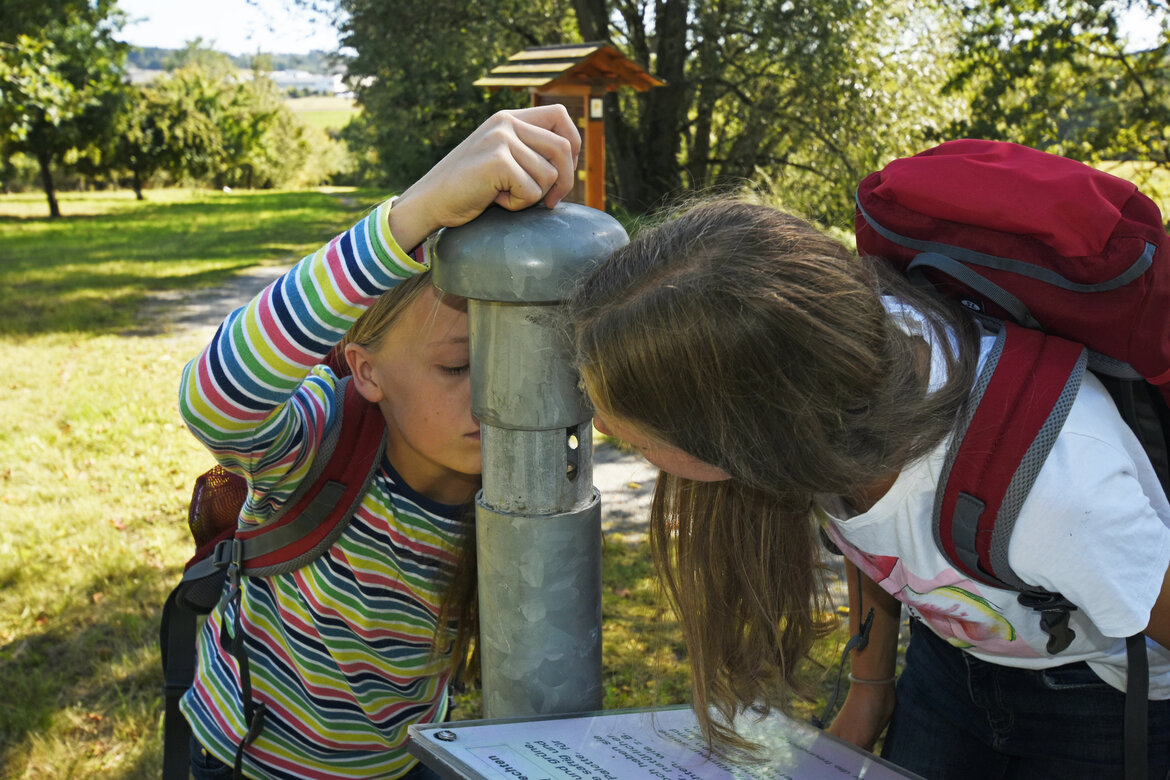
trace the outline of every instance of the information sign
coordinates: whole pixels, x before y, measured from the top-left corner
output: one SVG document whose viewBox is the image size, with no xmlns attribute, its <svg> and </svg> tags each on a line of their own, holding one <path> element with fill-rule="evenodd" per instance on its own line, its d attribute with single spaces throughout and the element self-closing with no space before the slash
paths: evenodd
<svg viewBox="0 0 1170 780">
<path fill-rule="evenodd" d="M 889 780 L 914 776 L 827 733 L 774 712 L 765 717 L 738 722 L 739 734 L 763 746 L 755 759 L 709 756 L 692 710 L 688 706 L 646 710 L 610 711 L 583 716 L 455 722 L 410 726 L 410 751 L 447 780 L 849 780 Z"/>
</svg>

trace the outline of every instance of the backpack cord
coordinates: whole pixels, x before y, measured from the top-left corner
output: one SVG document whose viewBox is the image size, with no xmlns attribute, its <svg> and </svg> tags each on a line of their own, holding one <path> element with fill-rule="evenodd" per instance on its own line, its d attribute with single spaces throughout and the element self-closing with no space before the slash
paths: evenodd
<svg viewBox="0 0 1170 780">
<path fill-rule="evenodd" d="M 843 649 L 839 663 L 832 697 L 827 703 L 820 716 L 814 716 L 811 720 L 812 725 L 820 729 L 824 729 L 840 695 L 840 690 L 845 661 L 853 650 L 861 651 L 865 649 L 868 644 L 870 632 L 874 618 L 874 610 L 871 606 L 857 633 L 851 637 Z M 861 570 L 856 568 L 857 580 L 858 608 L 859 613 L 864 611 L 861 575 Z"/>
<path fill-rule="evenodd" d="M 242 541 L 234 538 L 220 542 L 215 553 L 217 562 L 227 566 L 227 587 L 221 601 L 222 615 L 226 616 L 227 608 L 234 605 L 231 635 L 228 631 L 226 620 L 221 622 L 219 640 L 221 647 L 235 659 L 238 665 L 241 690 L 241 698 L 247 730 L 235 753 L 233 772 L 233 780 L 243 780 L 242 764 L 245 748 L 252 743 L 263 730 L 266 714 L 266 705 L 253 703 L 249 661 L 244 643 L 244 632 L 242 624 L 242 597 L 241 578 Z"/>
</svg>

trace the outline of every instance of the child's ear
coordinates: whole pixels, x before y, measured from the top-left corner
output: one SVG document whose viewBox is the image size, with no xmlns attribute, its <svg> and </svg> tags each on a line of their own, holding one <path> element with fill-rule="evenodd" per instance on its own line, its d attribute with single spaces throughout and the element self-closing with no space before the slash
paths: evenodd
<svg viewBox="0 0 1170 780">
<path fill-rule="evenodd" d="M 358 344 L 350 343 L 345 346 L 344 355 L 351 372 L 351 376 L 357 390 L 369 403 L 379 403 L 384 396 L 370 352 L 364 347 Z"/>
</svg>

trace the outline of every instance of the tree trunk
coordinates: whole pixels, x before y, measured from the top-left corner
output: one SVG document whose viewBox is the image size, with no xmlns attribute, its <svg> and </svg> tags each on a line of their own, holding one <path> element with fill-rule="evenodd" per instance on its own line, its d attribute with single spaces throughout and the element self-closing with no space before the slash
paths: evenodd
<svg viewBox="0 0 1170 780">
<path fill-rule="evenodd" d="M 715 14 L 700 12 L 699 18 L 698 61 L 698 82 L 688 158 L 685 168 L 687 175 L 686 186 L 692 189 L 703 189 L 707 186 L 710 166 L 712 124 L 719 91 L 717 83 L 721 77 L 722 59 L 719 43 L 721 36 L 721 26 Z"/>
<path fill-rule="evenodd" d="M 132 170 L 132 182 L 133 190 L 138 201 L 144 201 L 143 188 L 143 178 L 138 170 Z"/>
<path fill-rule="evenodd" d="M 610 201 L 619 203 L 628 208 L 642 201 L 643 183 L 641 167 L 637 152 L 636 128 L 630 126 L 623 121 L 619 106 L 619 95 L 609 92 L 604 98 L 607 103 L 606 110 L 607 176 L 612 172 L 610 179 L 613 184 Z M 641 109 L 645 110 L 644 101 Z"/>
<path fill-rule="evenodd" d="M 39 164 L 43 189 L 47 197 L 50 214 L 50 218 L 60 218 L 61 214 L 55 192 L 55 188 L 51 170 L 51 155 L 44 152 L 38 152 L 36 156 Z"/>
<path fill-rule="evenodd" d="M 643 188 L 640 199 L 629 205 L 642 212 L 662 204 L 667 197 L 678 192 L 681 187 L 679 152 L 681 132 L 686 105 L 685 72 L 688 3 L 683 0 L 659 0 L 656 5 L 657 59 L 657 76 L 665 80 L 665 86 L 654 88 L 647 93 L 640 124 L 638 146 L 641 152 Z"/>
<path fill-rule="evenodd" d="M 583 41 L 590 42 L 610 41 L 607 12 L 607 0 L 573 0 L 572 4 L 576 15 L 579 32 Z"/>
</svg>

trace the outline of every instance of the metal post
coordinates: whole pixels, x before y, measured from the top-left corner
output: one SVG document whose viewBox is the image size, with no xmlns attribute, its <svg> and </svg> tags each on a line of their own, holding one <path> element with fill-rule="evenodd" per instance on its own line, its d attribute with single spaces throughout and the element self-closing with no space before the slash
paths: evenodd
<svg viewBox="0 0 1170 780">
<path fill-rule="evenodd" d="M 434 283 L 442 291 L 468 298 L 473 412 L 482 423 L 483 481 L 476 508 L 480 635 L 484 717 L 501 717 L 580 712 L 601 709 L 601 498 L 592 483 L 592 412 L 571 363 L 559 305 L 575 282 L 591 265 L 629 241 L 622 225 L 602 211 L 564 202 L 553 209 L 538 207 L 515 213 L 493 207 L 468 225 L 442 230 L 435 247 Z"/>
</svg>

